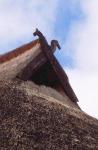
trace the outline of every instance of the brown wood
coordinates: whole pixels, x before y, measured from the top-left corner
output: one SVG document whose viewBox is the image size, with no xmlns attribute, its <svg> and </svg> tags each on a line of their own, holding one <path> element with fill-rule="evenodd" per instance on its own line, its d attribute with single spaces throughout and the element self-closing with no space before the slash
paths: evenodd
<svg viewBox="0 0 98 150">
<path fill-rule="evenodd" d="M 41 48 L 47 58 L 51 64 L 54 70 L 58 77 L 58 79 L 59 79 L 62 86 L 63 87 L 66 94 L 73 102 L 78 102 L 78 100 L 74 92 L 69 83 L 68 78 L 66 74 L 61 66 L 54 55 L 53 54 L 51 48 L 48 44 L 45 38 L 42 33 L 38 30 L 34 33 L 34 36 L 37 36 L 35 35 L 39 36 L 39 40 L 41 45 Z"/>
<path fill-rule="evenodd" d="M 17 76 L 17 78 L 24 79 L 22 80 L 26 80 L 30 79 L 30 78 L 41 66 L 47 62 L 47 56 L 46 58 L 43 52 L 41 52 L 26 66 Z M 52 52 L 53 54 L 55 51 L 55 49 L 53 49 Z"/>
<path fill-rule="evenodd" d="M 47 62 L 47 58 L 43 56 L 45 55 L 43 53 L 39 53 L 38 56 L 36 56 L 23 70 L 16 76 L 19 78 L 25 80 L 29 80 L 34 73 L 44 64 Z"/>
</svg>

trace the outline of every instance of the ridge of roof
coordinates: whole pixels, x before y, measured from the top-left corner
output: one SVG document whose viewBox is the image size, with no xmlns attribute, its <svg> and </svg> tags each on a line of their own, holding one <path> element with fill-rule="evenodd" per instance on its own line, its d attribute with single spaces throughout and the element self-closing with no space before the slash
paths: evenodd
<svg viewBox="0 0 98 150">
<path fill-rule="evenodd" d="M 22 46 L 11 51 L 2 55 L 0 55 L 0 64 L 11 60 L 11 59 L 16 57 L 27 51 L 31 48 L 34 47 L 37 43 L 41 43 L 39 41 L 39 39 L 37 39 L 33 41 L 23 45 Z"/>
</svg>

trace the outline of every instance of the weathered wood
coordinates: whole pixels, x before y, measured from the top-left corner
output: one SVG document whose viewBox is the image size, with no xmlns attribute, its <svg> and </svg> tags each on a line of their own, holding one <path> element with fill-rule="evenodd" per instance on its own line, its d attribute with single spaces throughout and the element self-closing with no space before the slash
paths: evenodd
<svg viewBox="0 0 98 150">
<path fill-rule="evenodd" d="M 68 78 L 66 74 L 61 66 L 54 55 L 53 54 L 51 48 L 48 44 L 48 43 L 42 33 L 38 30 L 34 33 L 34 36 L 37 36 L 35 35 L 39 36 L 39 40 L 41 45 L 41 48 L 47 58 L 51 64 L 60 81 L 62 86 L 63 87 L 66 94 L 73 102 L 78 102 L 78 100 L 74 92 L 69 83 Z"/>
<path fill-rule="evenodd" d="M 24 80 L 29 80 L 32 75 L 33 77 L 33 75 L 41 66 L 47 62 L 47 56 L 46 58 L 43 52 L 40 52 L 26 67 L 22 70 L 21 71 L 16 77 Z M 57 49 L 52 49 L 52 53 L 54 53 L 56 50 Z"/>
<path fill-rule="evenodd" d="M 38 56 L 36 56 L 23 70 L 16 76 L 21 79 L 26 80 L 30 79 L 33 74 L 44 64 L 47 62 L 47 58 L 45 57 L 43 53 L 39 53 L 41 54 L 38 54 Z"/>
</svg>

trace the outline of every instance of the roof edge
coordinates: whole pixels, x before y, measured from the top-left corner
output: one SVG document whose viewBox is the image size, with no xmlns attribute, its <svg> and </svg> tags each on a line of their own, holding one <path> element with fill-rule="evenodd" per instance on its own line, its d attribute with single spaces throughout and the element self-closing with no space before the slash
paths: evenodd
<svg viewBox="0 0 98 150">
<path fill-rule="evenodd" d="M 3 63 L 7 61 L 11 60 L 11 59 L 16 57 L 27 51 L 33 47 L 38 43 L 40 43 L 39 40 L 40 39 L 37 39 L 33 41 L 23 45 L 24 46 L 22 46 L 11 51 L 0 56 L 0 63 Z"/>
</svg>

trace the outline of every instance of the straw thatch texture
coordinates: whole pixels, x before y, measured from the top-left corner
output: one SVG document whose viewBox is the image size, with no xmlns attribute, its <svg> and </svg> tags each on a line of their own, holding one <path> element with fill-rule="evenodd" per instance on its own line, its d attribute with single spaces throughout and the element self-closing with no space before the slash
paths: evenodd
<svg viewBox="0 0 98 150">
<path fill-rule="evenodd" d="M 19 81 L 1 81 L 0 84 L 0 150 L 98 150 L 98 120 L 95 119 L 87 115 L 79 109 L 68 106 L 70 105 L 65 105 L 56 100 L 55 97 L 53 99 L 48 95 L 41 94 L 40 91 L 36 91 L 36 84 L 35 86 L 31 83 Z M 34 91 L 35 88 L 35 93 Z"/>
</svg>

